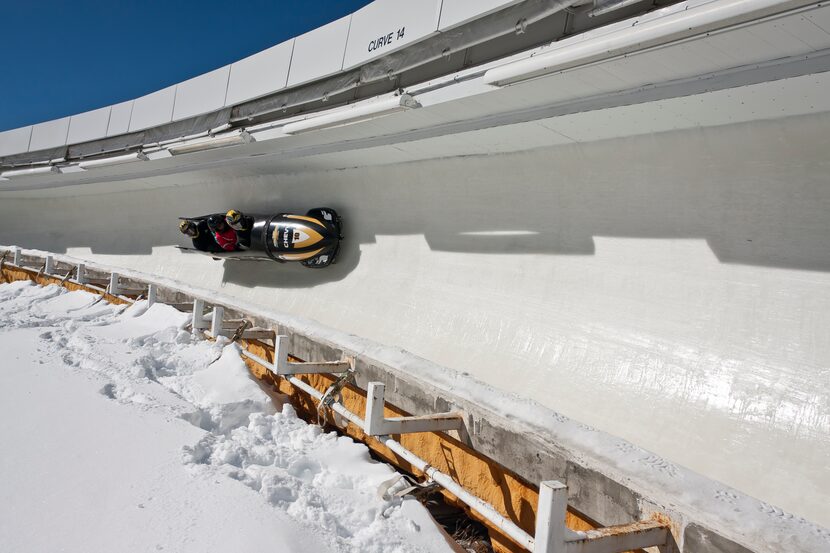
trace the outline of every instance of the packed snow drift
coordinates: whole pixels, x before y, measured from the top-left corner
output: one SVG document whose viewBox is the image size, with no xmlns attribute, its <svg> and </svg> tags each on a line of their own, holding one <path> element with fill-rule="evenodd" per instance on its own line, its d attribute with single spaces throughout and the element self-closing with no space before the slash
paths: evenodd
<svg viewBox="0 0 830 553">
<path fill-rule="evenodd" d="M 189 317 L 169 306 L 139 302 L 129 307 L 106 304 L 97 295 L 23 282 L 0 285 L 0 351 L 4 352 L 0 381 L 0 438 L 5 453 L 0 457 L 0 543 L 5 551 L 118 551 L 122 552 L 173 551 L 397 552 L 450 551 L 450 546 L 417 500 L 379 497 L 378 486 L 395 475 L 390 467 L 372 460 L 365 446 L 301 421 L 291 406 L 269 396 L 249 374 L 234 343 L 203 341 L 184 329 Z"/>
</svg>

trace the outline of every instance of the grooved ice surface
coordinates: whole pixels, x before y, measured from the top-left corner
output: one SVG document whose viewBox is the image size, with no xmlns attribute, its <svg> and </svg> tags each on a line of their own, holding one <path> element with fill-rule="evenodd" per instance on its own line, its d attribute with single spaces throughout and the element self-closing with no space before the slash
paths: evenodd
<svg viewBox="0 0 830 553">
<path fill-rule="evenodd" d="M 393 474 L 388 466 L 370 461 L 366 447 L 298 420 L 289 405 L 276 413 L 267 394 L 250 378 L 233 344 L 200 341 L 182 329 L 189 317 L 159 303 L 150 308 L 143 302 L 129 308 L 112 306 L 87 293 L 17 282 L 0 285 L 0 415 L 1 471 L 0 488 L 0 547 L 3 551 L 176 552 L 278 551 L 305 552 L 398 552 L 447 551 L 448 547 L 417 501 L 383 501 L 376 496 L 376 486 Z"/>
<path fill-rule="evenodd" d="M 830 527 L 830 338 L 830 230 L 827 143 L 830 115 L 821 115 L 633 137 L 516 153 L 287 174 L 266 155 L 238 164 L 116 182 L 79 197 L 4 198 L 0 204 L 0 240 L 168 278 L 393 347 L 401 348 L 501 389 L 535 400 L 562 414 L 630 441 L 667 459 L 822 525 Z M 345 217 L 345 236 L 337 264 L 317 273 L 292 264 L 216 262 L 206 257 L 180 254 L 172 245 L 185 243 L 175 227 L 176 217 L 237 208 L 254 212 L 304 210 L 330 204 Z"/>
</svg>

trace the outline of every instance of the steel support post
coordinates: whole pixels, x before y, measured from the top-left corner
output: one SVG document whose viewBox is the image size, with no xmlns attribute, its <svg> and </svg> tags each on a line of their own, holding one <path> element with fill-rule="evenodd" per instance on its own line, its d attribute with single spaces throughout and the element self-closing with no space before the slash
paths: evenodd
<svg viewBox="0 0 830 553">
<path fill-rule="evenodd" d="M 367 400 L 364 433 L 374 436 L 382 435 L 459 430 L 463 427 L 463 419 L 460 413 L 452 412 L 418 416 L 390 418 L 384 418 L 385 384 L 378 382 L 369 382 L 367 392 Z"/>
<path fill-rule="evenodd" d="M 208 328 L 209 324 L 204 315 L 204 300 L 198 299 L 194 299 L 193 304 L 193 308 L 191 324 L 193 330 L 203 330 Z"/>
<path fill-rule="evenodd" d="M 348 359 L 330 362 L 288 362 L 288 336 L 282 335 L 277 335 L 275 340 L 274 357 L 274 365 L 277 370 L 276 374 L 281 375 L 304 374 L 329 373 L 335 373 L 349 371 L 352 367 L 352 362 Z"/>
<path fill-rule="evenodd" d="M 220 306 L 214 306 L 211 319 L 211 329 L 210 331 L 214 338 L 218 338 L 218 337 L 223 335 L 224 308 Z"/>
<path fill-rule="evenodd" d="M 107 292 L 112 295 L 115 296 L 119 295 L 120 291 L 119 284 L 119 275 L 113 271 L 110 276 L 109 284 L 107 288 Z"/>
</svg>

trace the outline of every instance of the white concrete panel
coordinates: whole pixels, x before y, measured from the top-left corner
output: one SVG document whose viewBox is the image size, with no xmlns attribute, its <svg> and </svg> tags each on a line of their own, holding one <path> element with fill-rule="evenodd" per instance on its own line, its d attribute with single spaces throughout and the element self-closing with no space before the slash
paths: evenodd
<svg viewBox="0 0 830 553">
<path fill-rule="evenodd" d="M 0 156 L 12 155 L 27 152 L 33 128 L 29 126 L 0 132 Z"/>
<path fill-rule="evenodd" d="M 774 34 L 781 33 L 786 33 L 804 43 L 814 49 L 822 49 L 830 37 L 830 35 L 803 15 L 799 15 L 787 18 L 786 22 L 775 21 L 771 32 Z"/>
<path fill-rule="evenodd" d="M 94 140 L 106 137 L 112 108 L 110 105 L 99 109 L 71 116 L 67 144 L 76 144 Z"/>
<path fill-rule="evenodd" d="M 288 86 L 293 86 L 333 74 L 340 71 L 343 66 L 343 57 L 349 32 L 349 26 L 352 15 L 342 18 L 295 38 L 293 53 L 288 76 Z"/>
<path fill-rule="evenodd" d="M 29 151 L 35 151 L 62 146 L 66 144 L 70 118 L 67 117 L 42 123 L 33 126 L 32 130 L 32 134 L 29 146 Z"/>
<path fill-rule="evenodd" d="M 180 83 L 176 85 L 175 104 L 173 115 L 173 120 L 179 120 L 215 111 L 224 107 L 231 65 L 228 65 Z"/>
<path fill-rule="evenodd" d="M 519 151 L 534 148 L 564 144 L 574 141 L 557 132 L 534 121 L 525 123 L 496 127 L 403 143 L 397 146 L 402 150 L 410 153 L 420 159 L 447 157 L 449 151 L 454 155 L 490 154 Z"/>
<path fill-rule="evenodd" d="M 823 6 L 822 8 L 807 12 L 806 17 L 814 24 L 826 33 L 830 33 L 830 8 Z"/>
<path fill-rule="evenodd" d="M 709 45 L 704 41 L 699 41 L 684 42 L 671 47 L 670 52 L 666 50 L 658 50 L 665 58 L 667 62 L 671 63 L 676 69 L 690 75 L 698 75 L 731 66 L 731 61 L 721 54 L 720 51 Z"/>
<path fill-rule="evenodd" d="M 723 56 L 731 61 L 733 65 L 760 60 L 764 60 L 791 55 L 787 52 L 783 52 L 779 55 L 775 47 L 759 35 L 760 27 L 749 27 L 726 33 L 716 34 L 706 38 L 707 42 L 722 52 Z"/>
<path fill-rule="evenodd" d="M 426 37 L 437 31 L 441 5 L 441 0 L 423 0 L 416 2 L 403 2 L 399 0 L 376 0 L 353 14 L 343 67 L 347 69 L 364 63 L 369 60 L 380 57 Z"/>
<path fill-rule="evenodd" d="M 292 39 L 243 59 L 231 65 L 230 76 L 226 98 L 225 105 L 229 106 L 259 97 L 279 90 L 285 87 L 288 81 L 288 74 L 295 40 Z"/>
<path fill-rule="evenodd" d="M 123 134 L 129 132 L 130 121 L 134 105 L 134 99 L 126 102 L 121 103 L 111 106 L 111 113 L 106 135 L 108 137 Z"/>
<path fill-rule="evenodd" d="M 610 76 L 602 80 L 607 84 L 607 90 L 598 88 L 595 80 L 580 80 L 582 69 L 578 70 L 555 74 L 539 79 L 545 83 L 545 87 L 513 87 L 513 90 L 507 90 L 505 96 L 509 96 L 509 101 L 515 101 L 532 105 L 550 105 L 579 100 L 608 91 L 617 91 L 630 87 L 634 81 L 623 81 L 610 71 L 604 69 Z M 481 106 L 481 115 L 486 116 L 488 111 L 492 111 L 494 106 L 485 101 Z"/>
<path fill-rule="evenodd" d="M 172 120 L 172 116 L 175 102 L 176 84 L 164 89 L 157 91 L 142 97 L 135 100 L 129 126 L 129 131 L 131 132 L 148 128 L 168 123 Z"/>
<path fill-rule="evenodd" d="M 758 84 L 753 86 L 719 91 L 705 94 L 706 102 L 694 96 L 664 100 L 663 104 L 676 106 L 675 110 L 698 126 L 706 126 L 727 123 L 737 123 L 762 119 L 771 119 L 804 114 L 830 111 L 830 73 L 816 74 Z"/>
<path fill-rule="evenodd" d="M 440 17 L 439 30 L 442 31 L 505 7 L 518 3 L 523 0 L 443 0 Z"/>
<path fill-rule="evenodd" d="M 391 164 L 411 161 L 415 158 L 406 151 L 394 146 L 380 146 L 382 147 L 369 148 L 356 152 L 340 152 L 322 155 L 321 158 L 326 163 L 339 168 L 348 168 L 365 164 L 373 163 L 377 163 L 378 160 L 382 160 L 382 164 Z M 301 162 L 304 160 L 297 160 Z"/>
<path fill-rule="evenodd" d="M 610 90 L 617 90 L 625 88 L 625 82 L 615 75 L 603 69 L 601 65 L 594 65 L 567 71 L 563 77 L 581 84 L 577 88 L 581 90 L 590 90 L 592 94 L 596 94 Z"/>
<path fill-rule="evenodd" d="M 816 33 L 821 34 L 820 30 L 800 16 L 793 16 L 780 20 L 775 20 L 747 29 L 753 34 L 771 46 L 778 56 L 789 55 L 794 55 L 798 53 L 822 47 L 823 42 L 819 41 L 812 44 L 806 40 L 802 40 L 798 33 L 805 32 L 805 38 L 809 39 L 810 35 Z M 824 43 L 829 38 L 825 36 Z M 808 26 L 812 29 L 807 30 Z"/>
<path fill-rule="evenodd" d="M 538 123 L 578 142 L 585 142 L 682 129 L 739 123 L 763 119 L 779 118 L 830 111 L 830 96 L 824 92 L 830 88 L 830 74 L 822 73 L 703 94 L 619 107 L 612 110 L 600 110 L 544 119 Z"/>
<path fill-rule="evenodd" d="M 695 124 L 664 105 L 658 103 L 654 105 L 639 105 L 625 106 L 612 110 L 603 110 L 574 114 L 542 120 L 540 124 L 550 129 L 569 137 L 578 142 L 588 142 L 618 137 L 667 131 L 693 127 Z"/>
<path fill-rule="evenodd" d="M 603 69 L 615 77 L 627 87 L 634 87 L 644 82 L 664 82 L 672 80 L 683 75 L 682 68 L 669 68 L 665 62 L 668 56 L 660 51 L 652 51 L 619 58 L 613 61 L 600 64 Z"/>
</svg>

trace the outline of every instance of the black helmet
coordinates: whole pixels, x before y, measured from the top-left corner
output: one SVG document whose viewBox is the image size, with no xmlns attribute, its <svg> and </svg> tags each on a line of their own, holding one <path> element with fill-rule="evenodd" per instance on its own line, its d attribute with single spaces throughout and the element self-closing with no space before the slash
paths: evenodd
<svg viewBox="0 0 830 553">
<path fill-rule="evenodd" d="M 212 230 L 222 230 L 225 225 L 225 220 L 223 215 L 217 214 L 213 214 L 208 217 L 207 222 L 208 227 Z"/>
<path fill-rule="evenodd" d="M 179 224 L 179 229 L 182 233 L 192 237 L 198 236 L 198 229 L 196 225 L 192 221 L 188 220 L 181 220 Z"/>
</svg>

